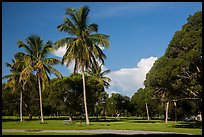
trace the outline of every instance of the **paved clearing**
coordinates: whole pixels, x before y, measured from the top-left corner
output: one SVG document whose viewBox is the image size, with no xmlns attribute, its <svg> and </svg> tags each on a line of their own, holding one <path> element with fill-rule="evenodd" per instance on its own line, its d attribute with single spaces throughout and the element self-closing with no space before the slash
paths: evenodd
<svg viewBox="0 0 204 137">
<path fill-rule="evenodd" d="M 112 134 L 129 135 L 146 134 L 173 134 L 188 135 L 192 135 L 190 134 L 170 132 L 166 132 L 152 131 L 147 131 L 131 130 L 108 130 L 104 129 L 90 130 L 24 130 L 8 129 L 2 129 L 2 132 L 53 132 L 57 133 L 55 132 L 68 133 L 88 133 L 105 134 Z"/>
</svg>

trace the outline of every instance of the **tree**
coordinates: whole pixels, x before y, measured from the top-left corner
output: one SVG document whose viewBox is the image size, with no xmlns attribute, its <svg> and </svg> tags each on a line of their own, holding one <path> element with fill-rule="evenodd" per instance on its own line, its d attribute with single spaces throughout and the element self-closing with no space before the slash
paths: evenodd
<svg viewBox="0 0 204 137">
<path fill-rule="evenodd" d="M 189 16 L 187 19 L 188 22 L 182 26 L 182 29 L 176 32 L 173 37 L 167 48 L 165 53 L 162 57 L 157 60 L 147 75 L 144 83 L 146 88 L 151 89 L 154 93 L 154 95 L 161 99 L 161 102 L 166 103 L 166 102 L 173 103 L 175 100 L 180 101 L 176 104 L 183 102 L 183 99 L 187 100 L 192 99 L 191 102 L 202 104 L 202 86 L 201 82 L 202 76 L 202 11 L 198 11 L 193 16 Z M 200 105 L 197 105 L 197 111 L 191 110 L 195 113 L 202 112 Z M 188 113 L 192 113 L 189 110 Z M 177 106 L 182 106 L 181 104 Z"/>
<path fill-rule="evenodd" d="M 108 83 L 111 82 L 111 79 L 108 77 L 103 76 L 111 72 L 109 71 L 111 70 L 106 70 L 102 71 L 102 65 L 103 65 L 101 62 L 100 66 L 98 62 L 95 62 L 97 63 L 91 65 L 87 70 L 87 72 L 86 70 L 87 74 L 95 79 L 95 81 L 98 81 L 98 84 L 96 85 L 97 87 L 100 87 L 101 84 L 103 87 L 105 92 L 105 88 L 109 88 L 110 84 Z M 96 92 L 97 97 L 95 97 L 95 99 L 99 99 L 100 100 L 96 100 L 95 103 L 96 103 L 94 107 L 94 110 L 97 116 L 97 120 L 98 118 L 98 116 L 102 110 L 101 106 L 102 108 L 102 105 L 100 99 L 103 99 L 99 96 L 104 97 L 102 96 L 101 95 L 102 93 L 103 92 L 98 92 L 100 88 L 96 88 L 97 94 Z M 97 86 L 98 85 L 100 85 L 98 86 Z"/>
<path fill-rule="evenodd" d="M 1 79 L 9 79 L 4 88 L 4 89 L 9 88 L 13 89 L 12 90 L 12 92 L 19 92 L 20 90 L 20 121 L 23 121 L 23 92 L 25 88 L 25 84 L 27 83 L 20 81 L 20 74 L 23 69 L 24 69 L 25 65 L 23 64 L 22 63 L 22 54 L 15 54 L 15 59 L 12 59 L 12 63 L 14 64 L 6 63 L 7 68 L 8 67 L 10 67 L 10 70 L 11 74 L 6 75 Z M 20 63 L 21 61 L 21 65 L 15 65 L 19 63 Z"/>
<path fill-rule="evenodd" d="M 66 63 L 67 67 L 73 60 L 75 62 L 74 73 L 78 70 L 80 69 L 81 73 L 82 73 L 83 85 L 84 104 L 86 120 L 86 124 L 89 125 L 89 121 L 87 108 L 86 97 L 86 90 L 84 73 L 87 68 L 92 64 L 96 62 L 96 58 L 97 59 L 103 62 L 106 57 L 100 47 L 108 48 L 109 44 L 108 40 L 109 36 L 102 34 L 96 33 L 98 30 L 98 25 L 93 23 L 88 25 L 88 16 L 90 9 L 86 6 L 84 6 L 79 9 L 67 8 L 66 13 L 70 18 L 70 19 L 66 17 L 64 19 L 64 23 L 58 26 L 59 31 L 63 31 L 69 34 L 71 36 L 70 37 L 59 39 L 55 44 L 56 48 L 63 47 L 61 46 L 66 46 L 66 51 L 62 59 L 62 64 Z"/>
<path fill-rule="evenodd" d="M 87 75 L 90 75 L 96 78 L 96 80 L 98 80 L 100 84 L 102 84 L 105 88 L 109 88 L 110 84 L 108 83 L 111 82 L 111 79 L 108 77 L 103 76 L 111 72 L 109 71 L 111 70 L 106 70 L 102 71 L 102 65 L 104 64 L 100 64 L 100 66 L 97 61 L 94 65 L 93 63 L 90 68 L 88 68 L 86 72 L 89 74 Z"/>
<path fill-rule="evenodd" d="M 7 83 L 2 83 L 2 116 L 8 115 L 6 116 L 12 116 L 18 114 L 19 114 L 20 110 L 19 112 L 19 104 L 20 102 L 19 103 L 20 96 L 19 98 L 20 94 L 17 92 L 12 92 L 13 88 L 11 87 L 9 87 L 5 88 L 6 84 Z M 20 119 L 21 121 L 21 118 Z"/>
<path fill-rule="evenodd" d="M 54 73 L 57 77 L 62 78 L 62 76 L 59 71 L 58 71 L 54 68 L 51 66 L 59 63 L 61 62 L 57 59 L 53 58 L 49 58 L 47 57 L 52 49 L 52 42 L 50 41 L 46 42 L 45 46 L 42 39 L 41 41 L 41 37 L 36 35 L 32 35 L 25 39 L 27 44 L 27 46 L 23 41 L 19 40 L 18 43 L 19 48 L 23 48 L 25 49 L 25 53 L 21 52 L 18 53 L 24 53 L 24 61 L 27 61 L 29 64 L 22 71 L 20 75 L 20 81 L 24 79 L 26 80 L 26 76 L 27 78 L 33 71 L 36 74 L 39 88 L 40 107 L 41 117 L 41 122 L 44 123 L 43 113 L 42 106 L 42 100 L 41 93 L 44 88 L 46 83 L 49 83 L 49 77 L 47 73 L 52 74 L 50 73 Z"/>
</svg>

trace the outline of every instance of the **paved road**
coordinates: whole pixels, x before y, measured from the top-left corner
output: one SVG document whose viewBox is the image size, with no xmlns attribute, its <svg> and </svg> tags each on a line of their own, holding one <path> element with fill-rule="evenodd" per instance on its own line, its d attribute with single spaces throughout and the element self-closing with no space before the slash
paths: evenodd
<svg viewBox="0 0 204 137">
<path fill-rule="evenodd" d="M 147 131 L 131 130 L 108 130 L 104 129 L 90 130 L 24 130 L 8 129 L 2 129 L 2 132 L 53 132 L 70 133 L 88 133 L 105 134 L 115 134 L 126 135 L 130 135 L 147 134 L 153 134 L 153 135 L 157 134 L 161 135 L 162 134 L 169 134 L 174 135 L 172 134 L 181 135 L 192 135 L 190 134 L 186 134 L 171 132 L 163 132 L 151 131 Z"/>
</svg>

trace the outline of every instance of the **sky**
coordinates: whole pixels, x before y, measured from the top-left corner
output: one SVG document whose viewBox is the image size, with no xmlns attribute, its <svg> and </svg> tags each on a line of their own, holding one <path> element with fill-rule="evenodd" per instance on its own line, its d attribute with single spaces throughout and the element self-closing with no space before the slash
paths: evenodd
<svg viewBox="0 0 204 137">
<path fill-rule="evenodd" d="M 112 78 L 110 87 L 106 90 L 111 96 L 111 93 L 119 93 L 122 95 L 131 97 L 140 88 L 144 88 L 143 83 L 147 74 L 156 60 L 164 54 L 175 32 L 181 29 L 184 24 L 187 23 L 187 18 L 196 12 L 202 10 L 202 2 L 2 2 L 2 76 L 9 74 L 9 69 L 5 65 L 6 61 L 10 63 L 15 53 L 23 50 L 18 48 L 16 43 L 19 39 L 25 42 L 26 38 L 33 34 L 39 35 L 45 43 L 50 39 L 53 43 L 58 40 L 69 36 L 67 33 L 58 31 L 57 26 L 63 23 L 66 8 L 79 8 L 85 5 L 89 6 L 90 10 L 89 17 L 89 23 L 94 23 L 98 24 L 99 28 L 98 32 L 110 36 L 109 43 L 110 41 L 110 47 L 103 50 L 107 57 L 103 70 L 109 69 L 111 72 L 105 76 Z M 73 71 L 73 63 L 70 66 L 60 65 L 55 66 L 63 76 L 69 76 Z M 61 59 L 65 51 L 63 47 L 50 54 L 50 57 Z M 51 75 L 51 79 L 56 76 Z M 6 80 L 2 80 L 4 83 Z"/>
</svg>

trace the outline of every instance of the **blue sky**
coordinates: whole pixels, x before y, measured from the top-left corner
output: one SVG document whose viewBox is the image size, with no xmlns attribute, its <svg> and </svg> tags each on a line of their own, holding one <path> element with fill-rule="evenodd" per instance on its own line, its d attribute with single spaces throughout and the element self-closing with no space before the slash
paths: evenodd
<svg viewBox="0 0 204 137">
<path fill-rule="evenodd" d="M 97 23 L 99 26 L 99 33 L 103 33 L 110 36 L 110 49 L 103 49 L 107 57 L 105 64 L 104 69 L 110 69 L 111 73 L 108 76 L 112 79 L 111 86 L 107 91 L 109 93 L 117 92 L 123 95 L 126 95 L 130 97 L 136 92 L 138 88 L 144 87 L 143 83 L 146 74 L 150 69 L 155 61 L 164 54 L 166 49 L 174 34 L 178 30 L 187 22 L 186 18 L 190 15 L 192 15 L 197 11 L 202 10 L 202 2 L 58 2 L 3 2 L 2 5 L 2 76 L 9 74 L 9 69 L 5 66 L 5 62 L 11 62 L 11 59 L 15 53 L 22 50 L 17 47 L 16 40 L 23 40 L 32 34 L 37 34 L 46 42 L 50 40 L 54 42 L 69 35 L 65 34 L 67 33 L 57 31 L 57 26 L 63 23 L 63 18 L 65 15 L 65 10 L 67 7 L 76 8 L 86 5 L 90 7 L 89 22 L 92 23 Z M 67 68 L 64 66 L 59 65 L 55 67 L 61 72 L 63 76 L 69 76 L 72 71 L 71 67 Z M 63 53 L 62 48 L 49 56 L 53 57 L 62 58 L 58 55 Z"/>
</svg>

